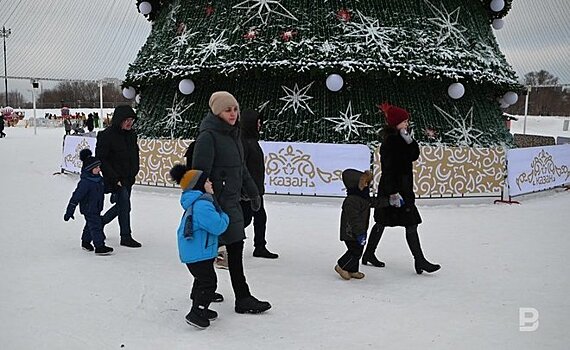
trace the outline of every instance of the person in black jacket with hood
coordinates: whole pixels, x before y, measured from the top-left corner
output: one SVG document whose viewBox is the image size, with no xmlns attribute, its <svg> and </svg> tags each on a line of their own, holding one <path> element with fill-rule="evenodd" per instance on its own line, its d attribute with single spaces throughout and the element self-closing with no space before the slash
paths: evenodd
<svg viewBox="0 0 570 350">
<path fill-rule="evenodd" d="M 334 269 L 343 279 L 348 280 L 352 278 L 361 279 L 365 277 L 364 273 L 359 271 L 359 262 L 366 242 L 366 238 L 369 225 L 370 215 L 370 207 L 371 201 L 369 197 L 369 185 L 374 178 L 369 170 L 363 172 L 355 169 L 347 169 L 342 172 L 342 180 L 347 192 L 347 195 L 343 202 L 342 207 L 340 229 L 340 240 L 345 243 L 347 250 L 338 260 Z"/>
<path fill-rule="evenodd" d="M 128 105 L 120 105 L 115 108 L 111 125 L 97 134 L 96 155 L 101 161 L 101 167 L 105 184 L 105 193 L 111 193 L 111 202 L 115 204 L 103 215 L 103 226 L 118 217 L 120 230 L 120 245 L 133 248 L 141 247 L 140 243 L 133 239 L 130 221 L 131 201 L 131 192 L 136 176 L 139 171 L 139 150 L 136 133 L 132 128 L 136 118 L 136 112 Z"/>
<path fill-rule="evenodd" d="M 386 103 L 381 106 L 386 118 L 387 126 L 384 130 L 384 139 L 380 148 L 381 176 L 378 188 L 378 197 L 386 199 L 389 205 L 375 207 L 374 216 L 375 224 L 371 230 L 367 245 L 362 258 L 363 266 L 369 262 L 375 267 L 384 267 L 384 263 L 376 258 L 374 254 L 386 226 L 405 226 L 407 244 L 414 258 L 416 274 L 420 274 L 424 271 L 432 273 L 440 269 L 440 265 L 430 263 L 424 256 L 420 244 L 417 227 L 423 221 L 415 204 L 415 195 L 413 191 L 413 162 L 419 158 L 419 147 L 416 141 L 408 134 L 409 113 L 404 109 Z"/>
<path fill-rule="evenodd" d="M 245 110 L 240 114 L 241 137 L 244 153 L 244 158 L 246 166 L 258 189 L 261 200 L 261 205 L 258 211 L 252 211 L 250 200 L 243 200 L 240 202 L 244 217 L 244 226 L 247 227 L 253 220 L 254 236 L 254 247 L 253 256 L 256 257 L 274 259 L 278 258 L 278 254 L 270 252 L 266 247 L 267 243 L 265 239 L 266 230 L 267 216 L 264 206 L 263 196 L 265 193 L 264 183 L 265 177 L 265 164 L 263 151 L 259 144 L 259 135 L 263 122 L 262 118 L 258 112 L 251 110 Z"/>
<path fill-rule="evenodd" d="M 242 192 L 250 199 L 250 204 L 253 211 L 258 211 L 262 203 L 258 190 L 245 165 L 243 146 L 240 139 L 240 129 L 238 124 L 239 110 L 239 105 L 235 97 L 225 91 L 219 91 L 212 94 L 209 101 L 210 111 L 201 122 L 193 151 L 191 168 L 204 171 L 212 182 L 215 197 L 224 212 L 228 214 L 230 221 L 228 228 L 219 238 L 220 245 L 225 244 L 227 253 L 229 274 L 235 297 L 235 312 L 240 313 L 259 313 L 269 310 L 271 306 L 270 302 L 257 300 L 250 292 L 243 269 L 243 254 L 245 234 L 243 213 L 240 203 Z"/>
</svg>

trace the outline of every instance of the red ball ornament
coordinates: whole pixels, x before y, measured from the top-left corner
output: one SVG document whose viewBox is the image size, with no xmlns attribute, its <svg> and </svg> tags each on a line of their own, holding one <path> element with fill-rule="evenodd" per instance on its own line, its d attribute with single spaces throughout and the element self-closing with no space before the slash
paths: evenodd
<svg viewBox="0 0 570 350">
<path fill-rule="evenodd" d="M 349 22 L 351 19 L 351 15 L 349 11 L 347 9 L 343 8 L 337 12 L 337 18 L 345 22 Z"/>
<path fill-rule="evenodd" d="M 251 29 L 247 31 L 243 36 L 245 39 L 252 40 L 256 38 L 257 36 L 257 31 L 255 29 Z"/>
<path fill-rule="evenodd" d="M 206 16 L 211 16 L 215 11 L 214 7 L 210 5 L 206 6 L 205 10 Z"/>
<path fill-rule="evenodd" d="M 293 39 L 293 38 L 297 33 L 296 31 L 292 30 L 287 30 L 289 31 L 284 31 L 281 35 L 282 40 L 286 42 L 287 42 Z"/>
</svg>

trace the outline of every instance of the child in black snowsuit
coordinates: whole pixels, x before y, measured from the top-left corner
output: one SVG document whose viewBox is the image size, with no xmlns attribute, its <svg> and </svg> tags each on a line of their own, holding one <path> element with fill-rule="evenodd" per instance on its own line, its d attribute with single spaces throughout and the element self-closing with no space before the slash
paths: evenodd
<svg viewBox="0 0 570 350">
<path fill-rule="evenodd" d="M 342 172 L 342 179 L 347 191 L 347 195 L 343 202 L 342 207 L 340 230 L 340 240 L 346 244 L 347 248 L 346 253 L 339 258 L 335 270 L 343 279 L 348 280 L 352 278 L 361 279 L 365 277 L 364 273 L 359 272 L 359 263 L 366 241 L 370 215 L 370 207 L 369 186 L 373 178 L 371 172 L 367 170 L 363 172 L 353 169 L 348 169 Z"/>
<path fill-rule="evenodd" d="M 81 214 L 85 217 L 86 223 L 83 230 L 81 247 L 87 251 L 94 251 L 98 255 L 108 255 L 113 252 L 113 248 L 106 246 L 101 217 L 104 203 L 104 185 L 100 170 L 101 161 L 93 156 L 91 150 L 87 149 L 80 150 L 80 158 L 83 162 L 80 180 L 70 200 L 64 215 L 64 220 L 74 219 L 75 208 L 79 204 Z M 92 241 L 95 248 L 91 244 Z"/>
</svg>

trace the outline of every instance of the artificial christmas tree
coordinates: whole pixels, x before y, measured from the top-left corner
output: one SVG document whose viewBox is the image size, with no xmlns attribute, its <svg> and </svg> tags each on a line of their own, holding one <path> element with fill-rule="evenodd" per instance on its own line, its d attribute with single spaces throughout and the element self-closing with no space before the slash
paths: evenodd
<svg viewBox="0 0 570 350">
<path fill-rule="evenodd" d="M 200 121 L 208 110 L 208 99 L 213 91 L 226 90 L 236 96 L 242 108 L 253 108 L 262 112 L 265 118 L 263 139 L 270 141 L 283 141 L 376 144 L 385 122 L 379 106 L 385 101 L 410 110 L 414 137 L 424 144 L 472 146 L 491 146 L 511 143 L 511 136 L 505 127 L 500 107 L 519 87 L 514 73 L 498 48 L 491 26 L 498 28 L 511 5 L 510 0 L 355 0 L 351 1 L 329 0 L 154 0 L 138 2 L 139 8 L 153 23 L 151 34 L 128 71 L 123 85 L 131 95 L 135 89 L 138 96 L 139 133 L 147 137 L 174 138 L 194 138 Z"/>
</svg>

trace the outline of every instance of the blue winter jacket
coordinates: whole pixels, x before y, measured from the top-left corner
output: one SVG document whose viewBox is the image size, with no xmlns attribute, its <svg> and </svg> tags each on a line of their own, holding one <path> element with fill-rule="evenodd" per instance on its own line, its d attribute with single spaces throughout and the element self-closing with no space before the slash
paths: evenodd
<svg viewBox="0 0 570 350">
<path fill-rule="evenodd" d="M 80 212 L 82 214 L 92 213 L 96 214 L 100 214 L 104 206 L 104 183 L 101 175 L 95 175 L 88 171 L 82 171 L 78 185 L 73 193 L 68 205 L 68 210 L 72 209 L 72 214 L 78 204 L 79 204 Z"/>
<path fill-rule="evenodd" d="M 229 218 L 227 214 L 222 211 L 217 211 L 213 203 L 213 199 L 211 195 L 197 190 L 187 190 L 182 193 L 180 202 L 185 212 L 181 220 L 177 233 L 179 253 L 180 259 L 182 263 L 191 263 L 216 258 L 218 249 L 218 236 L 222 234 L 227 229 L 229 222 Z M 186 219 L 189 214 L 188 208 L 193 205 L 192 212 L 192 238 L 188 238 L 184 237 L 184 230 Z"/>
</svg>

